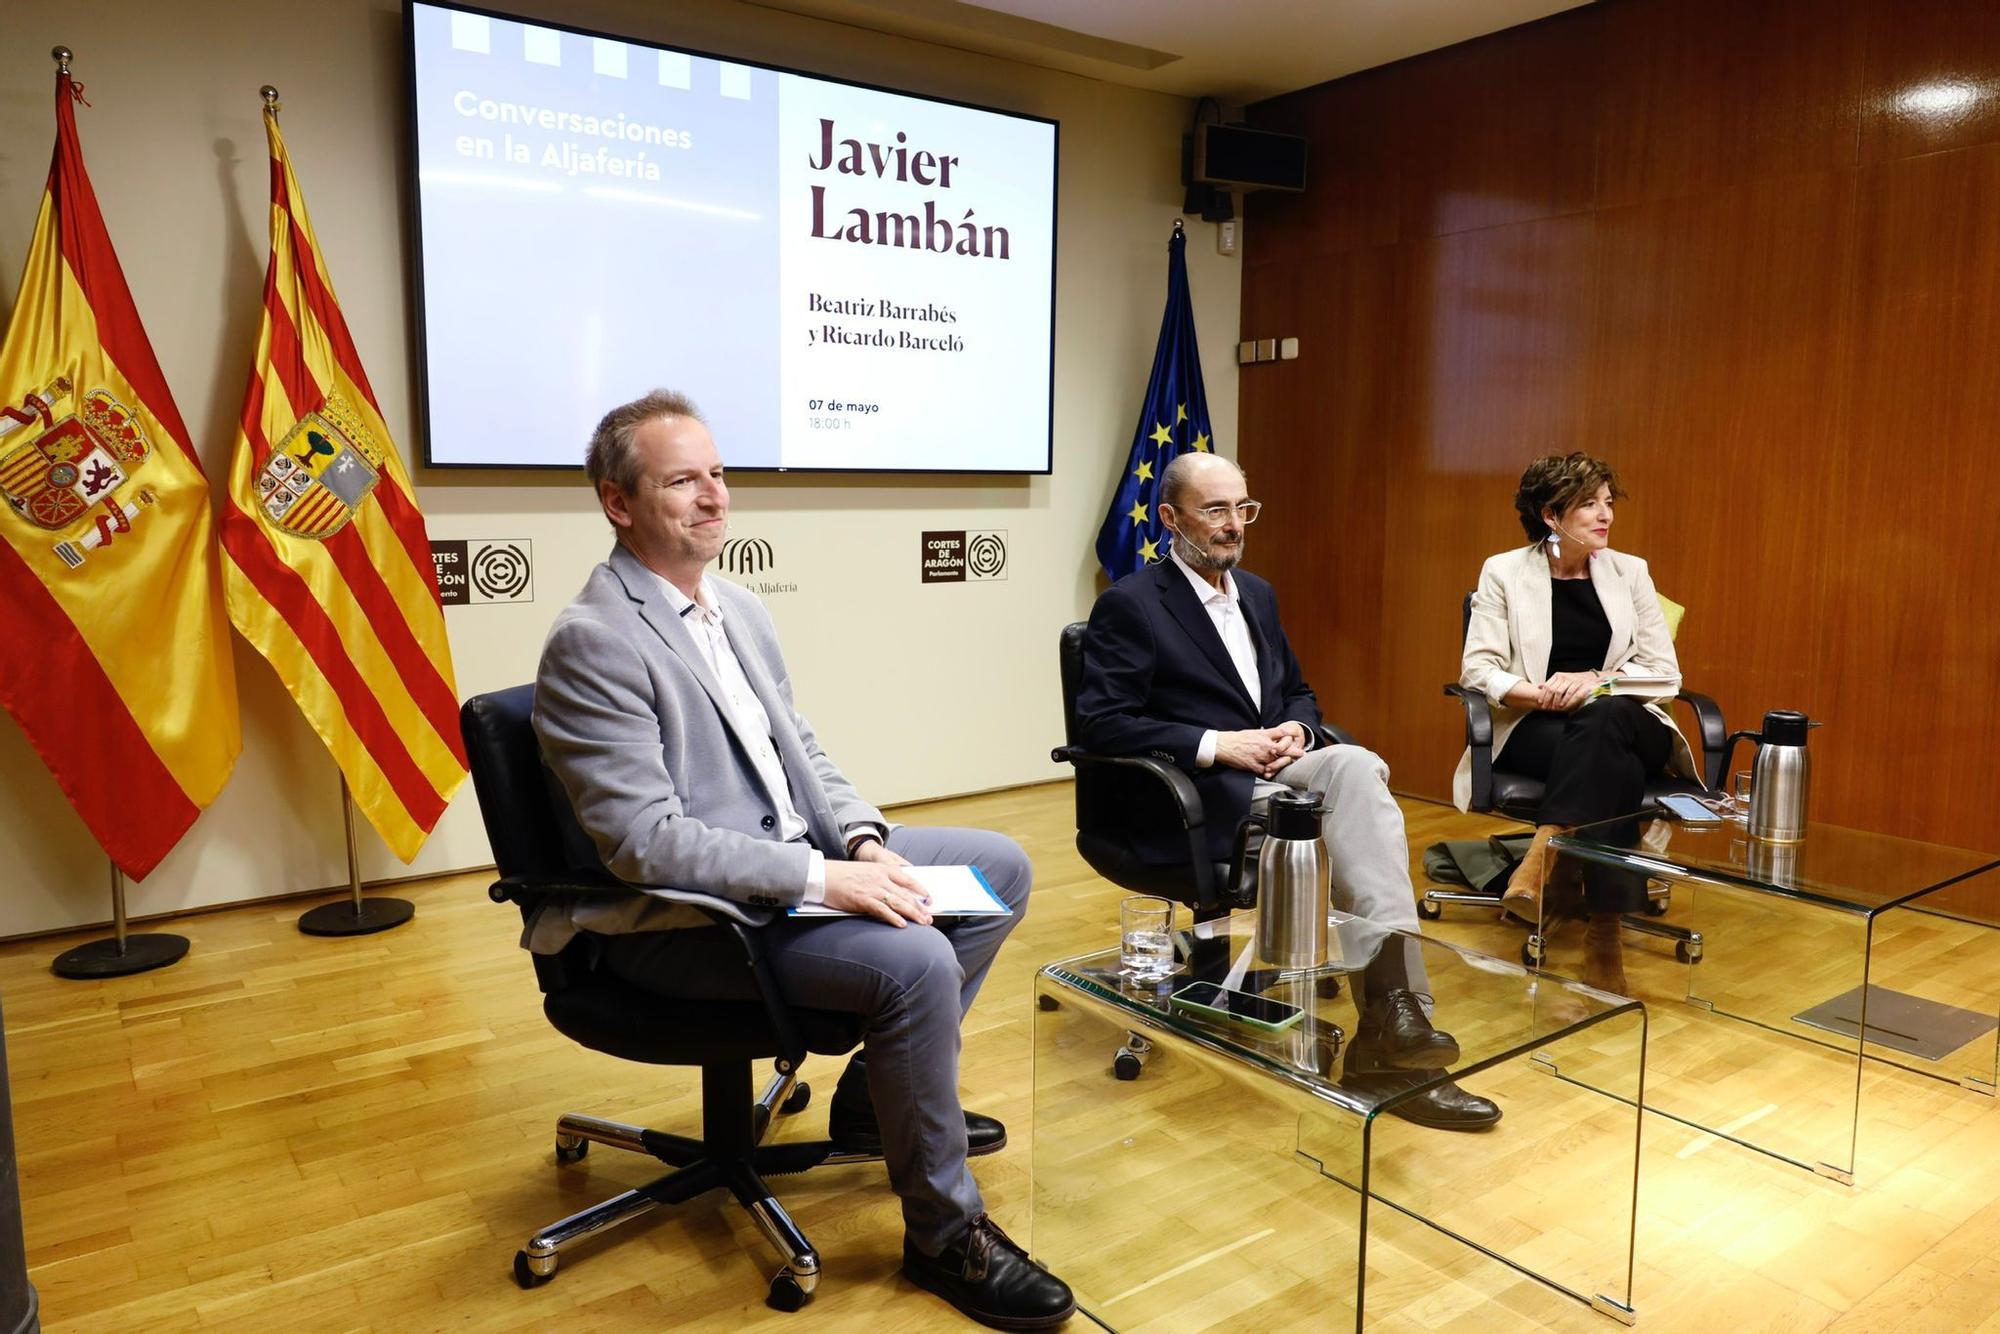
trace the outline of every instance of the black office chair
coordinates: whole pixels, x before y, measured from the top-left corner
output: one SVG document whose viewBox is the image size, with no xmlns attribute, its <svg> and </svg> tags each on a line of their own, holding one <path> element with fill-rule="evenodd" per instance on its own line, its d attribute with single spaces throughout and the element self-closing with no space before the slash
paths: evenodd
<svg viewBox="0 0 2000 1334">
<path fill-rule="evenodd" d="M 1097 874 L 1128 891 L 1168 898 L 1192 909 L 1196 926 L 1227 916 L 1232 910 L 1256 905 L 1255 856 L 1261 840 L 1253 834 L 1240 863 L 1216 862 L 1208 854 L 1203 802 L 1190 777 L 1174 764 L 1148 756 L 1110 756 L 1089 751 L 1080 742 L 1081 723 L 1076 703 L 1083 670 L 1084 621 L 1065 625 L 1059 636 L 1059 660 L 1066 744 L 1052 750 L 1052 759 L 1075 767 L 1076 848 Z M 1138 831 L 1177 828 L 1184 833 L 1188 848 L 1187 860 L 1164 864 L 1144 859 L 1138 851 Z M 1120 1079 L 1136 1079 L 1151 1047 L 1143 1037 L 1134 1033 L 1114 1058 L 1114 1071 Z M 1337 726 L 1321 724 L 1320 744 L 1354 744 L 1354 737 Z M 1198 968 L 1209 962 L 1198 955 L 1212 945 L 1197 933 L 1192 944 Z M 1338 980 L 1326 976 L 1318 984 L 1330 993 Z"/>
<path fill-rule="evenodd" d="M 717 910 L 710 915 L 736 937 L 761 998 L 754 1002 L 668 1000 L 591 968 L 595 937 L 580 936 L 559 955 L 531 955 L 551 1025 L 584 1047 L 630 1061 L 701 1067 L 703 1127 L 700 1140 L 571 1112 L 558 1119 L 554 1154 L 559 1165 L 580 1161 L 592 1141 L 658 1158 L 678 1170 L 541 1229 L 514 1258 L 514 1278 L 526 1289 L 547 1282 L 556 1272 L 561 1252 L 575 1243 L 663 1204 L 678 1204 L 717 1187 L 731 1191 L 786 1259 L 770 1283 L 767 1303 L 778 1311 L 796 1311 L 810 1299 L 819 1278 L 819 1257 L 761 1179 L 826 1165 L 879 1160 L 877 1156 L 846 1153 L 827 1140 L 769 1146 L 760 1144 L 775 1109 L 788 1113 L 804 1108 L 811 1090 L 797 1078 L 806 1051 L 842 1055 L 859 1043 L 863 1025 L 856 1015 L 790 1007 L 771 978 L 758 932 Z M 517 903 L 525 920 L 544 903 L 635 892 L 602 870 L 572 870 L 564 851 L 563 826 L 575 818 L 550 785 L 531 724 L 533 686 L 521 686 L 471 698 L 461 709 L 461 725 L 480 808 L 501 878 L 488 891 L 495 902 Z M 752 1062 L 775 1057 L 776 1075 L 760 1097 L 752 1099 Z"/>
<path fill-rule="evenodd" d="M 1494 768 L 1492 705 L 1482 693 L 1453 683 L 1444 686 L 1444 693 L 1459 698 L 1465 712 L 1466 742 L 1471 758 L 1470 811 L 1501 815 L 1531 826 L 1539 823 L 1538 812 L 1545 793 L 1544 781 Z M 1712 698 L 1684 688 L 1676 698 L 1694 711 L 1700 740 L 1702 783 L 1666 774 L 1648 781 L 1645 791 L 1647 809 L 1657 809 L 1658 798 L 1673 792 L 1706 796 L 1720 785 L 1727 730 L 1721 710 Z M 1667 911 L 1667 889 L 1649 884 L 1647 914 L 1624 914 L 1623 926 L 1636 932 L 1674 941 L 1676 958 L 1691 963 L 1702 957 L 1701 933 L 1653 919 Z M 1462 891 L 1431 887 L 1418 897 L 1418 915 L 1432 921 L 1440 917 L 1445 904 L 1494 907 L 1505 884 Z M 1538 967 L 1545 953 L 1545 939 L 1536 929 L 1522 948 L 1523 963 Z M 1468 591 L 1461 603 L 1461 643 L 1469 630 L 1473 594 Z"/>
</svg>

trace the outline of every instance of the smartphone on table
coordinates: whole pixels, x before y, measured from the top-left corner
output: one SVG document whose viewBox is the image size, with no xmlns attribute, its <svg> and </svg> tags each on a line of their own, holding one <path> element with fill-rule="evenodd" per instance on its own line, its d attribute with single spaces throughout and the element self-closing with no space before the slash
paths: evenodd
<svg viewBox="0 0 2000 1334">
<path fill-rule="evenodd" d="M 1693 825 L 1711 825 L 1721 823 L 1724 817 L 1695 797 L 1684 793 L 1670 793 L 1658 797 L 1658 804 L 1680 822 Z"/>
<path fill-rule="evenodd" d="M 1170 995 L 1170 1004 L 1174 1007 L 1213 1018 L 1238 1022 L 1266 1032 L 1280 1032 L 1298 1023 L 1305 1012 L 1299 1007 L 1245 992 L 1226 989 L 1211 980 L 1191 983 Z"/>
</svg>

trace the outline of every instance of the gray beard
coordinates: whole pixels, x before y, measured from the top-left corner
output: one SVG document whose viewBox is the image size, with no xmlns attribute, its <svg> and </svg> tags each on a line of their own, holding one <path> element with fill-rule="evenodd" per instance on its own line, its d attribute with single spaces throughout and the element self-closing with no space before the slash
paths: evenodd
<svg viewBox="0 0 2000 1334">
<path fill-rule="evenodd" d="M 1190 542 L 1180 543 L 1178 549 L 1182 559 L 1195 568 L 1220 573 L 1230 571 L 1240 563 L 1244 544 L 1240 539 L 1234 551 L 1221 555 L 1217 555 Z"/>
</svg>

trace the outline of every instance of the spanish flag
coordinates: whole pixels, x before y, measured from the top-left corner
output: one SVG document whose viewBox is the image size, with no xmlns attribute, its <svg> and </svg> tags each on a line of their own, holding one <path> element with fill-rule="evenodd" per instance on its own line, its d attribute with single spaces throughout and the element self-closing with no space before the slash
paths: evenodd
<svg viewBox="0 0 2000 1334">
<path fill-rule="evenodd" d="M 56 142 L 51 170 L 0 359 L 0 532 L 0 696 L 99 843 L 127 876 L 146 877 L 224 785 L 241 746 L 236 690 L 207 485 L 123 277 L 81 157 L 72 104 L 81 97 L 65 67 L 56 80 Z"/>
<path fill-rule="evenodd" d="M 229 617 L 272 665 L 342 771 L 356 804 L 400 859 L 413 859 L 466 775 L 452 664 L 425 526 L 400 454 L 391 440 L 339 307 L 278 127 L 275 99 L 267 96 L 265 119 L 271 159 L 271 249 L 258 344 L 231 465 L 222 536 Z"/>
</svg>

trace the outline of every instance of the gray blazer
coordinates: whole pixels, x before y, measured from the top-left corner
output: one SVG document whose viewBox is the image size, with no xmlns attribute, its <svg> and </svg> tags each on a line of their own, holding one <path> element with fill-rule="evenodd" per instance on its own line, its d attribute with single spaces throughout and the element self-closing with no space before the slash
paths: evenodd
<svg viewBox="0 0 2000 1334">
<path fill-rule="evenodd" d="M 709 924 L 689 903 L 715 908 L 758 925 L 802 900 L 810 858 L 807 844 L 777 842 L 775 808 L 752 763 L 708 660 L 648 569 L 619 544 L 550 628 L 538 671 L 533 721 L 544 757 L 589 838 L 602 865 L 635 888 L 633 895 L 540 912 L 522 941 L 537 952 L 559 951 L 579 929 L 609 934 Z M 770 615 L 754 595 L 724 580 L 711 579 L 729 641 L 770 720 L 794 808 L 807 821 L 809 843 L 829 858 L 841 859 L 849 830 L 886 824 L 827 757 L 795 701 Z"/>
</svg>

